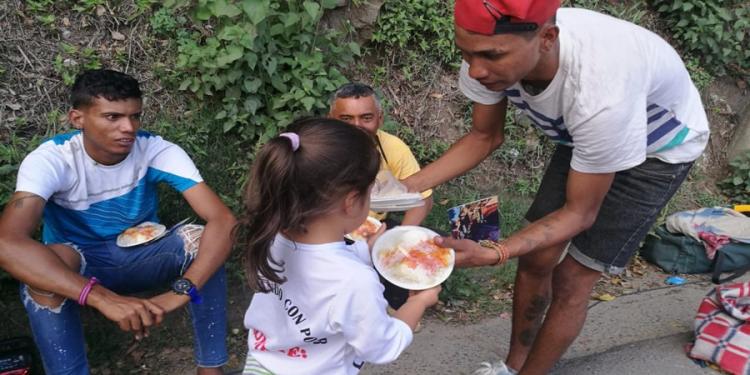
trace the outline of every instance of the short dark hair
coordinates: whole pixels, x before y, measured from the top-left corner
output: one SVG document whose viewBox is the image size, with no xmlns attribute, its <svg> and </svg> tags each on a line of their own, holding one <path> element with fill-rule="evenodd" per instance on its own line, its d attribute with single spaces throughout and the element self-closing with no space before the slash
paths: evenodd
<svg viewBox="0 0 750 375">
<path fill-rule="evenodd" d="M 339 87 L 331 96 L 329 100 L 329 105 L 331 108 L 337 99 L 352 98 L 358 99 L 362 97 L 373 97 L 378 110 L 382 109 L 379 96 L 375 90 L 370 86 L 366 84 L 357 82 L 349 82 Z"/>
<path fill-rule="evenodd" d="M 88 70 L 84 71 L 78 75 L 71 89 L 71 103 L 72 107 L 77 109 L 92 104 L 95 98 L 101 97 L 109 101 L 114 101 L 134 98 L 139 99 L 143 97 L 137 80 L 131 76 L 117 71 L 105 69 L 99 69 L 97 70 Z"/>
</svg>

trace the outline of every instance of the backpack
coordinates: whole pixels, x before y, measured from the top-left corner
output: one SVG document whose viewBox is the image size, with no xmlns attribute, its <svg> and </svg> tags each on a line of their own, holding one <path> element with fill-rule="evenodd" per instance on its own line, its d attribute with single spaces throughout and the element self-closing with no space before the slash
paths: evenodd
<svg viewBox="0 0 750 375">
<path fill-rule="evenodd" d="M 648 235 L 640 252 L 644 259 L 658 266 L 668 273 L 684 273 L 688 274 L 703 273 L 712 273 L 712 281 L 717 284 L 731 280 L 742 275 L 750 269 L 750 244 L 734 242 L 723 245 L 717 252 L 713 260 L 708 258 L 703 244 L 691 237 L 667 231 L 665 225 L 656 228 L 655 232 Z M 733 272 L 730 276 L 722 279 L 720 273 Z"/>
<path fill-rule="evenodd" d="M 711 362 L 716 364 L 723 370 L 736 375 L 750 375 L 750 311 L 750 282 L 720 285 L 716 287 L 704 298 L 699 307 L 694 323 L 695 342 L 689 349 L 688 355 L 692 358 Z"/>
</svg>

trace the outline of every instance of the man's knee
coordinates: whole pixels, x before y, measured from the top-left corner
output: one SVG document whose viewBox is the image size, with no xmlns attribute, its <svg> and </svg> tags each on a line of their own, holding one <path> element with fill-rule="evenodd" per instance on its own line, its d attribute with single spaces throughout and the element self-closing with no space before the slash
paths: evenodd
<svg viewBox="0 0 750 375">
<path fill-rule="evenodd" d="M 81 267 L 82 259 L 78 251 L 68 245 L 60 244 L 52 244 L 47 246 L 54 254 L 58 256 L 67 267 L 75 272 L 79 272 Z M 66 298 L 45 290 L 40 289 L 27 286 L 26 289 L 31 299 L 39 305 L 53 309 L 60 307 Z"/>
<path fill-rule="evenodd" d="M 538 250 L 520 257 L 518 265 L 518 272 L 530 276 L 539 278 L 544 277 L 550 277 L 557 266 L 561 255 L 565 249 L 566 244 L 561 244 Z"/>
<path fill-rule="evenodd" d="M 555 270 L 553 276 L 553 303 L 579 308 L 587 306 L 590 299 L 591 291 L 601 275 L 601 272 L 587 268 L 579 263 L 568 255 L 559 266 Z"/>
</svg>

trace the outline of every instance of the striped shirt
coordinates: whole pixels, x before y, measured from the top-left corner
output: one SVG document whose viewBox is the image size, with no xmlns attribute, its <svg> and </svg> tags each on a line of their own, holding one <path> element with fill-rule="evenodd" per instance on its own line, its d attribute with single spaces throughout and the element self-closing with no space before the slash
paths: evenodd
<svg viewBox="0 0 750 375">
<path fill-rule="evenodd" d="M 699 94 L 679 56 L 672 47 L 656 34 L 631 23 L 588 10 L 563 8 L 558 11 L 557 22 L 560 29 L 560 57 L 558 69 L 550 84 L 540 93 L 531 96 L 519 82 L 500 92 L 491 91 L 469 76 L 467 63 L 463 62 L 459 78 L 459 87 L 468 98 L 475 102 L 488 105 L 496 104 L 505 98 L 527 116 L 551 140 L 574 148 L 571 167 L 579 172 L 590 173 L 605 173 L 621 171 L 639 165 L 648 157 L 657 158 L 669 163 L 681 163 L 695 160 L 702 152 L 708 140 L 709 131 L 707 118 Z"/>
<path fill-rule="evenodd" d="M 145 221 L 158 222 L 157 214 L 158 206 L 157 183 L 165 182 L 181 193 L 203 180 L 191 159 L 179 146 L 144 131 L 139 131 L 130 154 L 117 165 L 102 165 L 95 162 L 85 151 L 83 145 L 83 135 L 78 131 L 70 133 L 59 135 L 43 143 L 25 158 L 19 169 L 16 191 L 30 192 L 48 200 L 43 211 L 43 243 L 72 243 L 84 247 L 113 239 L 124 230 Z"/>
</svg>

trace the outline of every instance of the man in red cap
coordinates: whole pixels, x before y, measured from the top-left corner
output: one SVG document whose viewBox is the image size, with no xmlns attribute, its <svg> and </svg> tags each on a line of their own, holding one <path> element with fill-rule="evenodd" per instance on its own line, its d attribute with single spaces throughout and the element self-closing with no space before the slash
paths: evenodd
<svg viewBox="0 0 750 375">
<path fill-rule="evenodd" d="M 438 185 L 473 168 L 503 143 L 506 110 L 509 102 L 525 113 L 540 130 L 558 143 L 526 218 L 531 223 L 499 244 L 480 244 L 467 240 L 443 239 L 444 244 L 457 249 L 457 264 L 465 266 L 497 265 L 509 257 L 519 257 L 513 303 L 513 323 L 510 348 L 506 361 L 487 365 L 478 374 L 546 374 L 579 334 L 585 320 L 590 293 L 603 272 L 621 273 L 662 209 L 685 178 L 694 160 L 700 156 L 710 135 L 707 120 L 698 92 L 676 51 L 657 35 L 636 25 L 591 11 L 580 9 L 559 9 L 560 0 L 455 0 L 456 43 L 463 55 L 459 81 L 460 90 L 473 102 L 472 128 L 439 159 L 403 182 L 416 192 Z"/>
</svg>

